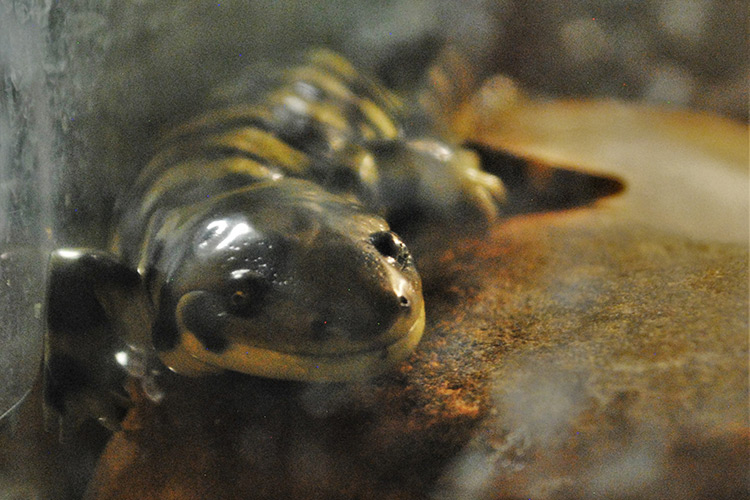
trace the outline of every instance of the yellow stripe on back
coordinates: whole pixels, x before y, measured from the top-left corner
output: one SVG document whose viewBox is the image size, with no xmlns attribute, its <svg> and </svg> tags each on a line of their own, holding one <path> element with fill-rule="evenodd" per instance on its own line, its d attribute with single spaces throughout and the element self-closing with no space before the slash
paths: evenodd
<svg viewBox="0 0 750 500">
<path fill-rule="evenodd" d="M 238 104 L 231 107 L 213 110 L 203 114 L 192 120 L 184 124 L 174 128 L 161 136 L 156 148 L 158 149 L 175 140 L 203 132 L 209 132 L 213 129 L 225 129 L 227 126 L 237 122 L 246 121 L 251 122 L 256 121 L 269 123 L 273 120 L 273 116 L 271 112 L 267 107 L 263 106 L 243 104 Z"/>
<path fill-rule="evenodd" d="M 139 217 L 145 217 L 149 212 L 162 198 L 165 194 L 189 183 L 193 183 L 200 180 L 210 180 L 219 179 L 230 174 L 243 174 L 258 180 L 271 179 L 276 175 L 281 175 L 266 166 L 247 158 L 241 157 L 230 157 L 212 161 L 202 158 L 184 162 L 168 169 L 154 182 L 143 197 L 139 210 Z"/>
<path fill-rule="evenodd" d="M 356 106 L 370 126 L 360 124 L 361 132 L 366 140 L 395 138 L 398 134 L 398 129 L 386 111 L 381 108 L 370 99 L 366 97 L 359 96 L 351 90 L 347 84 L 337 75 L 318 67 L 310 66 L 292 68 L 285 74 L 292 86 L 292 91 L 299 95 L 303 93 L 293 84 L 306 83 L 323 92 L 325 102 L 334 106 L 342 113 L 346 114 L 348 106 Z M 308 99 L 301 95 L 307 103 L 312 103 L 315 99 Z"/>
<path fill-rule="evenodd" d="M 309 52 L 307 56 L 307 60 L 314 65 L 330 72 L 339 77 L 350 86 L 355 85 L 362 87 L 362 90 L 370 93 L 375 101 L 380 101 L 379 105 L 394 109 L 403 109 L 403 102 L 394 94 L 357 71 L 351 63 L 341 56 L 326 49 L 317 49 Z"/>
<path fill-rule="evenodd" d="M 254 127 L 244 127 L 206 138 L 202 143 L 208 148 L 217 147 L 232 148 L 249 153 L 267 160 L 269 164 L 281 167 L 285 172 L 295 175 L 301 175 L 309 171 L 310 159 L 302 152 L 294 148 L 271 133 Z"/>
<path fill-rule="evenodd" d="M 269 103 L 273 106 L 283 106 L 293 113 L 309 116 L 313 120 L 319 122 L 325 126 L 348 135 L 350 128 L 348 120 L 343 116 L 338 107 L 326 102 L 314 102 L 308 101 L 293 93 L 286 89 L 272 93 L 268 98 Z"/>
<path fill-rule="evenodd" d="M 329 72 L 317 67 L 311 66 L 295 67 L 287 71 L 284 75 L 291 81 L 297 81 L 308 82 L 326 93 L 331 97 L 347 102 L 352 102 L 355 96 L 351 89 L 339 78 Z"/>
<path fill-rule="evenodd" d="M 394 139 L 398 136 L 399 132 L 398 128 L 385 111 L 370 100 L 364 99 L 360 99 L 358 104 L 360 109 L 374 127 L 380 132 L 381 138 L 390 139 Z"/>
</svg>

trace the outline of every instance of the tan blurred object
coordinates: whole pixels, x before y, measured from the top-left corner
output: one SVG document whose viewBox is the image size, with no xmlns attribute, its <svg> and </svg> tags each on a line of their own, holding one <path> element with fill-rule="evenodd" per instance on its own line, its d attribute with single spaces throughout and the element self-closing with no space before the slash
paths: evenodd
<svg viewBox="0 0 750 500">
<path fill-rule="evenodd" d="M 475 125 L 475 135 L 490 144 L 523 156 L 530 156 L 546 162 L 587 172 L 613 174 L 625 180 L 627 185 L 625 196 L 614 199 L 608 207 L 639 223 L 648 224 L 666 232 L 685 235 L 697 240 L 748 243 L 748 198 L 749 138 L 747 125 L 710 114 L 619 103 L 609 100 L 540 102 L 520 100 L 509 109 L 503 93 L 500 111 L 489 116 L 484 112 L 484 121 Z"/>
</svg>

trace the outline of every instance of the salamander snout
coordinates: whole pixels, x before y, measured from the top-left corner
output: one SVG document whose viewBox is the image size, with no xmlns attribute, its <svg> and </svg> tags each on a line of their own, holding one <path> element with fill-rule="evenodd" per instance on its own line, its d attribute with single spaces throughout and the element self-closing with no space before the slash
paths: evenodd
<svg viewBox="0 0 750 500">
<path fill-rule="evenodd" d="M 409 267 L 414 267 L 414 260 L 406 245 L 403 242 L 396 234 L 390 231 L 378 231 L 370 235 L 370 241 L 378 253 L 390 264 L 400 270 L 403 270 Z M 397 294 L 396 298 L 398 306 L 402 310 L 411 308 L 413 300 L 410 297 L 414 291 L 402 289 L 396 289 Z"/>
</svg>

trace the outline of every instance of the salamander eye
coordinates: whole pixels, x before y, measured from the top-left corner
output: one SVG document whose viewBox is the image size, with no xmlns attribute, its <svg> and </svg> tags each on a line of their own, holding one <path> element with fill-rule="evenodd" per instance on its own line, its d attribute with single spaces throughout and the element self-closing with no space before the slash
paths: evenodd
<svg viewBox="0 0 750 500">
<path fill-rule="evenodd" d="M 238 283 L 234 283 L 235 287 L 229 298 L 229 311 L 233 314 L 240 316 L 251 316 L 257 313 L 261 308 L 270 288 L 270 284 L 265 279 L 259 278 L 245 279 Z"/>
<path fill-rule="evenodd" d="M 232 295 L 230 299 L 232 306 L 237 307 L 241 307 L 245 305 L 247 301 L 247 294 L 241 290 L 236 290 Z"/>
</svg>

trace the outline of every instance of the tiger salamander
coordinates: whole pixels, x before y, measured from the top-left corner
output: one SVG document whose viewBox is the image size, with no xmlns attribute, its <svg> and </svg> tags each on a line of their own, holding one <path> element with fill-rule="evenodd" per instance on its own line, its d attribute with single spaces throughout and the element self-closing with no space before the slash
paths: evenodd
<svg viewBox="0 0 750 500">
<path fill-rule="evenodd" d="M 418 112 L 334 53 L 318 49 L 308 54 L 303 62 L 264 76 L 262 84 L 230 84 L 216 92 L 207 111 L 163 135 L 150 162 L 118 203 L 110 250 L 60 249 L 50 259 L 45 388 L 46 402 L 55 414 L 77 419 L 90 415 L 115 428 L 128 404 L 119 389 L 126 371 L 148 381 L 160 364 L 179 374 L 197 376 L 226 370 L 279 379 L 320 382 L 350 381 L 378 375 L 405 359 L 418 343 L 426 323 L 420 278 L 412 255 L 386 221 L 414 210 L 428 214 L 470 211 L 491 219 L 505 193 L 499 179 L 481 170 L 477 154 L 444 140 L 426 127 Z"/>
</svg>

